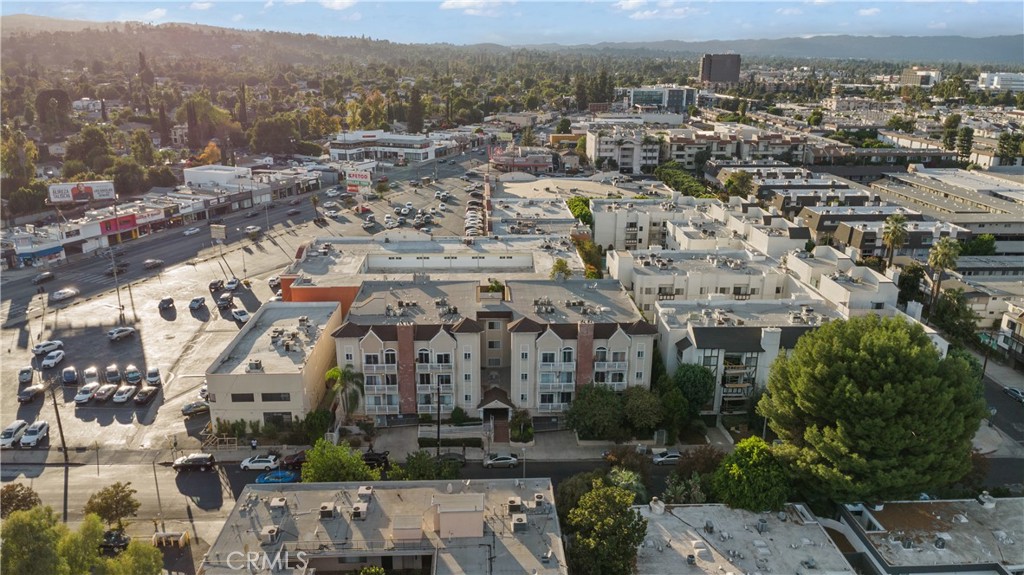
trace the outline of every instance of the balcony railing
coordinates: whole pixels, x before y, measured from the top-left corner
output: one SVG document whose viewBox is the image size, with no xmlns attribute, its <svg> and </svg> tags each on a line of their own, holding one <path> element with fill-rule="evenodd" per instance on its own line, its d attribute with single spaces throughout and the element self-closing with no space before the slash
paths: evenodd
<svg viewBox="0 0 1024 575">
<path fill-rule="evenodd" d="M 608 362 L 601 362 L 599 361 L 594 363 L 594 371 L 623 371 L 627 369 L 627 362 L 614 362 L 616 361 Z"/>
<path fill-rule="evenodd" d="M 595 385 L 600 385 L 608 388 L 614 391 L 624 391 L 627 387 L 627 382 L 595 382 Z"/>
<path fill-rule="evenodd" d="M 573 391 L 575 388 L 575 383 L 560 382 L 562 383 L 540 383 L 538 384 L 540 392 L 558 392 Z"/>
<path fill-rule="evenodd" d="M 727 373 L 743 373 L 754 368 L 754 366 L 749 366 L 741 364 L 735 364 L 725 363 L 724 366 L 724 371 Z"/>
<path fill-rule="evenodd" d="M 416 363 L 416 372 L 449 372 L 453 370 L 453 364 L 449 363 Z"/>
<path fill-rule="evenodd" d="M 364 364 L 362 371 L 365 374 L 394 373 L 397 373 L 397 364 Z"/>
<path fill-rule="evenodd" d="M 440 386 L 437 384 L 417 384 L 416 389 L 418 393 L 425 394 L 437 392 L 439 386 L 442 393 L 452 393 L 453 389 L 453 384 L 441 384 Z"/>
<path fill-rule="evenodd" d="M 437 404 L 417 404 L 417 412 L 427 414 L 436 414 L 438 409 Z M 451 405 L 447 405 L 441 404 L 441 414 L 452 412 L 453 406 Z"/>
<path fill-rule="evenodd" d="M 723 384 L 723 396 L 740 397 L 750 397 L 754 385 L 747 383 L 732 383 L 730 384 Z"/>
<path fill-rule="evenodd" d="M 375 394 L 385 394 L 389 393 L 394 394 L 398 393 L 398 385 L 385 385 L 381 384 L 379 385 L 364 385 L 364 393 L 368 395 Z"/>
<path fill-rule="evenodd" d="M 539 364 L 539 371 L 555 371 L 559 372 L 566 371 L 575 371 L 576 364 L 573 362 L 543 362 Z"/>
<path fill-rule="evenodd" d="M 561 412 L 567 410 L 571 404 L 567 403 L 540 403 L 537 409 L 541 412 Z"/>
<path fill-rule="evenodd" d="M 399 406 L 395 405 L 365 405 L 365 413 L 377 415 L 382 414 L 397 414 L 399 410 Z"/>
</svg>

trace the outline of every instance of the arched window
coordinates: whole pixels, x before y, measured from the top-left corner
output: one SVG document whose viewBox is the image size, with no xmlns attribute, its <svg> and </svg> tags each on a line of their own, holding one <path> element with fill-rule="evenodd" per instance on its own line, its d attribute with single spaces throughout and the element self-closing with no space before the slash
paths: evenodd
<svg viewBox="0 0 1024 575">
<path fill-rule="evenodd" d="M 397 365 L 397 354 L 396 350 L 392 349 L 386 349 L 384 352 L 384 364 L 389 365 Z"/>
<path fill-rule="evenodd" d="M 570 347 L 563 347 L 562 350 L 562 363 L 570 363 L 574 362 L 574 350 Z"/>
<path fill-rule="evenodd" d="M 595 349 L 594 358 L 594 362 L 607 362 L 607 349 L 604 347 L 599 347 Z"/>
<path fill-rule="evenodd" d="M 430 363 L 430 350 L 425 348 L 418 349 L 417 359 L 417 363 Z"/>
</svg>

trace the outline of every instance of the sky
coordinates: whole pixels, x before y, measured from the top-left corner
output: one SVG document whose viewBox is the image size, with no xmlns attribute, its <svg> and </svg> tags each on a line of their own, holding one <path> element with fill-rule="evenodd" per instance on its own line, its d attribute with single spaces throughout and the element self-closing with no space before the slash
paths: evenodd
<svg viewBox="0 0 1024 575">
<path fill-rule="evenodd" d="M 568 45 L 616 41 L 682 40 L 687 41 L 753 39 L 847 34 L 865 36 L 905 35 L 910 36 L 958 35 L 975 37 L 1014 34 L 1024 32 L 1024 3 L 1019 0 L 963 0 L 959 1 L 889 0 L 882 2 L 820 0 L 748 2 L 718 0 L 686 2 L 677 0 L 582 0 L 558 2 L 547 0 L 445 0 L 441 1 L 295 0 L 162 2 L 153 0 L 127 2 L 58 2 L 50 0 L 4 1 L 0 7 L 0 15 L 25 14 L 94 21 L 135 21 L 153 23 L 183 22 L 244 29 L 255 29 L 337 36 L 362 36 L 402 43 L 449 43 L 456 44 L 495 43 L 510 46 L 549 43 Z"/>
</svg>

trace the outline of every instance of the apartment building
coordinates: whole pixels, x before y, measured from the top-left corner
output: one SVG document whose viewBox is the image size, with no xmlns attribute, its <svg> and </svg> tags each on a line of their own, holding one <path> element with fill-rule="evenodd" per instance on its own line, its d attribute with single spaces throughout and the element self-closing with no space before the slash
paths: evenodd
<svg viewBox="0 0 1024 575">
<path fill-rule="evenodd" d="M 622 250 L 645 249 L 651 246 L 665 246 L 667 239 L 665 234 L 668 222 L 713 221 L 712 217 L 708 215 L 710 206 L 720 203 L 717 199 L 705 198 L 700 199 L 688 196 L 679 196 L 673 200 L 648 199 L 636 200 L 619 200 L 591 199 L 591 210 L 594 220 L 594 243 L 609 250 Z"/>
<path fill-rule="evenodd" d="M 324 373 L 335 363 L 335 350 L 332 339 L 324 336 L 335 330 L 341 323 L 341 310 L 337 302 L 303 303 L 268 302 L 262 305 L 243 326 L 236 336 L 206 370 L 211 420 L 233 421 L 242 420 L 282 426 L 299 422 L 310 412 L 320 408 L 327 389 L 324 383 Z"/>
<path fill-rule="evenodd" d="M 803 159 L 808 138 L 802 134 L 772 131 L 734 123 L 716 123 L 713 130 L 702 130 L 694 128 L 672 128 L 660 130 L 651 134 L 658 138 L 664 136 L 662 146 L 662 155 L 665 161 L 674 160 L 687 169 L 696 169 L 698 155 L 717 160 L 739 160 L 745 163 L 768 162 L 777 158 L 795 160 Z"/>
<path fill-rule="evenodd" d="M 404 481 L 282 484 L 274 485 L 246 485 L 198 569 L 206 575 L 301 575 L 354 575 L 367 566 L 377 566 L 393 572 L 445 575 L 479 574 L 504 575 L 567 575 L 568 571 L 551 480 L 542 478 L 461 481 Z"/>
<path fill-rule="evenodd" d="M 449 413 L 456 405 L 472 413 L 504 419 L 512 407 L 530 410 L 532 414 L 560 414 L 568 408 L 578 387 L 593 383 L 622 390 L 630 386 L 649 387 L 655 327 L 644 321 L 622 286 L 615 280 L 581 280 L 437 281 L 421 278 L 416 282 L 363 282 L 344 324 L 334 331 L 338 362 L 364 374 L 366 399 L 359 412 L 376 416 L 424 414 Z"/>
<path fill-rule="evenodd" d="M 841 223 L 853 223 L 884 222 L 887 217 L 894 214 L 900 214 L 911 224 L 915 222 L 922 223 L 925 219 L 921 213 L 898 205 L 891 206 L 838 207 L 822 206 L 809 206 L 801 209 L 795 222 L 809 228 L 812 239 L 821 244 L 828 238 L 833 238 Z"/>
<path fill-rule="evenodd" d="M 955 270 L 948 270 L 941 287 L 944 292 L 948 293 L 953 290 L 961 290 L 966 303 L 977 315 L 977 329 L 982 330 L 998 329 L 1012 302 L 1024 302 L 1024 259 L 1018 256 L 959 256 Z"/>
<path fill-rule="evenodd" d="M 885 226 L 885 220 L 875 220 L 873 221 L 844 221 L 839 224 L 832 236 L 836 247 L 845 250 L 853 250 L 859 259 L 873 256 L 878 257 L 887 257 L 888 248 L 883 241 Z M 896 255 L 908 256 L 919 260 L 926 259 L 933 245 L 942 237 L 951 237 L 961 242 L 971 241 L 972 235 L 968 229 L 954 224 L 938 221 L 915 221 L 906 224 L 907 236 L 906 241 L 896 249 Z"/>
<path fill-rule="evenodd" d="M 628 174 L 643 174 L 644 169 L 651 170 L 659 165 L 660 143 L 657 137 L 648 133 L 642 126 L 633 124 L 622 125 L 614 124 L 591 124 L 586 131 L 586 154 L 594 166 L 602 166 Z"/>
<path fill-rule="evenodd" d="M 786 272 L 813 291 L 846 317 L 857 316 L 872 313 L 881 313 L 896 306 L 899 292 L 894 280 L 865 266 L 857 266 L 850 256 L 830 246 L 817 246 L 811 252 L 797 251 L 786 258 L 785 265 Z"/>
<path fill-rule="evenodd" d="M 997 343 L 998 347 L 1004 351 L 1010 359 L 1014 368 L 1018 369 L 1024 366 L 1024 301 L 1019 300 L 1008 302 L 1007 309 L 1003 314 L 1000 322 Z"/>
</svg>

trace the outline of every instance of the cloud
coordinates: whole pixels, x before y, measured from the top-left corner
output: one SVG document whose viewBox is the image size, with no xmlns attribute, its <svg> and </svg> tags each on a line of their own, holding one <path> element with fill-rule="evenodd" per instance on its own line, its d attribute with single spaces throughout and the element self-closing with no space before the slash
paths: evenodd
<svg viewBox="0 0 1024 575">
<path fill-rule="evenodd" d="M 465 15 L 495 17 L 501 15 L 503 6 L 516 4 L 516 0 L 446 0 L 438 6 L 443 10 L 461 10 Z"/>
<path fill-rule="evenodd" d="M 612 5 L 615 7 L 627 11 L 631 11 L 639 9 L 647 4 L 647 0 L 620 0 Z"/>
<path fill-rule="evenodd" d="M 680 19 L 700 15 L 707 14 L 707 10 L 691 7 L 678 7 L 680 8 L 638 10 L 629 15 L 629 18 L 635 20 L 675 19 Z"/>
<path fill-rule="evenodd" d="M 305 0 L 283 0 L 283 3 L 288 5 L 295 4 L 300 4 L 305 2 Z"/>
<path fill-rule="evenodd" d="M 794 16 L 799 15 L 803 13 L 799 8 L 780 8 L 776 10 L 777 14 L 785 16 Z"/>
<path fill-rule="evenodd" d="M 878 15 L 882 11 L 878 8 L 868 8 L 866 9 L 861 9 L 857 11 L 857 15 L 864 17 L 870 17 Z"/>
<path fill-rule="evenodd" d="M 208 10 L 213 7 L 213 3 L 209 2 L 194 2 L 190 5 L 190 9 L 199 11 L 203 11 Z"/>
<path fill-rule="evenodd" d="M 323 7 L 333 10 L 339 10 L 337 11 L 346 10 L 352 6 L 357 2 L 354 0 L 321 0 L 320 3 Z"/>
<path fill-rule="evenodd" d="M 932 22 L 927 25 L 927 29 L 942 30 L 947 28 L 947 22 Z"/>
<path fill-rule="evenodd" d="M 234 22 L 239 22 L 243 20 L 244 19 L 244 15 L 240 13 L 237 13 L 230 18 Z"/>
<path fill-rule="evenodd" d="M 140 19 L 143 21 L 158 20 L 163 18 L 167 15 L 167 10 L 162 8 L 156 8 L 142 15 Z"/>
</svg>

